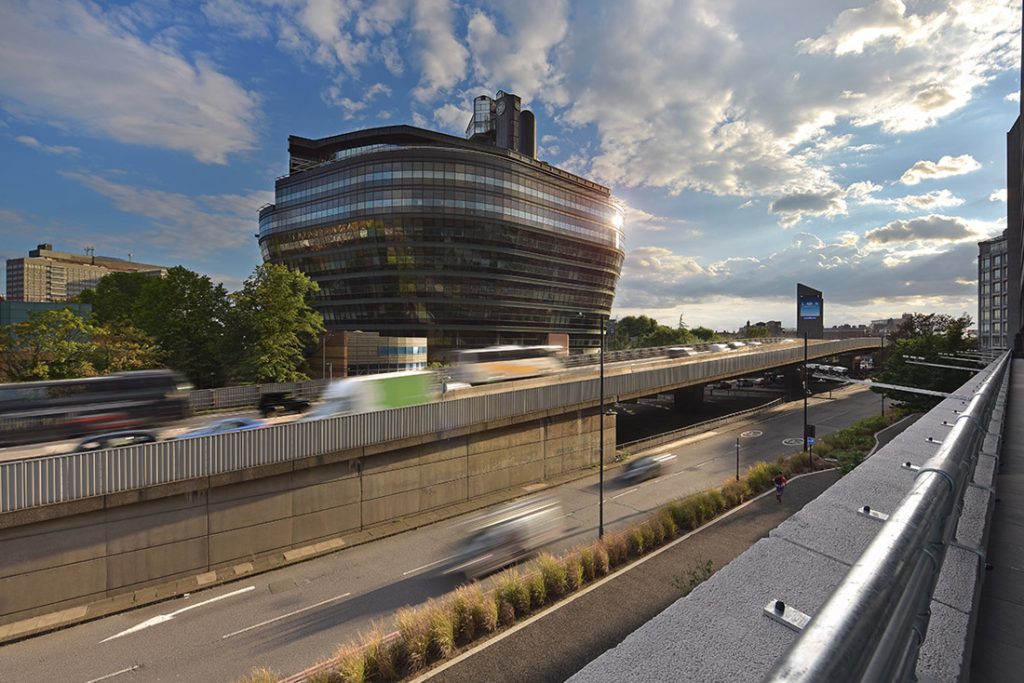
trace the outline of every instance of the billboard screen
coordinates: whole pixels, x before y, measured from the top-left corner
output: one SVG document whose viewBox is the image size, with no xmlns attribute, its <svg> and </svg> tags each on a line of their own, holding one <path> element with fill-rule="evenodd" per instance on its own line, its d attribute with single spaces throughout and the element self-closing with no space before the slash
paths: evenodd
<svg viewBox="0 0 1024 683">
<path fill-rule="evenodd" d="M 821 318 L 822 314 L 822 300 L 820 296 L 816 295 L 801 295 L 799 299 L 799 317 L 804 320 L 817 320 Z"/>
</svg>

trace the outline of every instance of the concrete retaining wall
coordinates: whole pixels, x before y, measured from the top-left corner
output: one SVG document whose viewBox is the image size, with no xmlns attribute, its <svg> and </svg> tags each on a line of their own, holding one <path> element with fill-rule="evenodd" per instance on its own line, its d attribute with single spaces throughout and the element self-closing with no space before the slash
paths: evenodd
<svg viewBox="0 0 1024 683">
<path fill-rule="evenodd" d="M 272 554 L 322 543 L 328 548 L 340 547 L 345 535 L 406 517 L 503 492 L 508 499 L 525 493 L 522 487 L 597 464 L 599 422 L 596 410 L 547 417 L 519 424 L 490 425 L 484 430 L 360 449 L 223 476 L 185 482 L 133 496 L 112 496 L 0 516 L 0 626 L 190 577 L 197 580 L 182 581 L 183 590 L 222 578 L 225 568 L 243 574 Z M 606 452 L 614 454 L 615 416 L 606 416 Z"/>
</svg>

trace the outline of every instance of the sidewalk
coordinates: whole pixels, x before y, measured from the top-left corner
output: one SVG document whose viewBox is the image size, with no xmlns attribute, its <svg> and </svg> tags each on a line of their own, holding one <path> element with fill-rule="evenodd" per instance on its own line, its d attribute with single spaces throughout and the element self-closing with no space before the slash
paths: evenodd
<svg viewBox="0 0 1024 683">
<path fill-rule="evenodd" d="M 564 681 L 684 595 L 693 576 L 710 560 L 714 571 L 725 566 L 790 516 L 821 494 L 839 478 L 838 471 L 830 470 L 796 478 L 788 484 L 781 504 L 777 502 L 773 492 L 769 492 L 683 538 L 662 552 L 624 570 L 605 583 L 518 629 L 496 638 L 471 651 L 471 655 L 424 677 L 434 683 L 522 681 Z"/>
</svg>

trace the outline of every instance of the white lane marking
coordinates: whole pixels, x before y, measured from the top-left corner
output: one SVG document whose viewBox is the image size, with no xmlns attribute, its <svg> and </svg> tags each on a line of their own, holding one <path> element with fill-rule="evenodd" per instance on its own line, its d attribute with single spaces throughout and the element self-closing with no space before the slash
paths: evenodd
<svg viewBox="0 0 1024 683">
<path fill-rule="evenodd" d="M 141 667 L 138 665 L 134 665 L 132 666 L 97 678 L 92 679 L 85 683 L 97 683 L 101 681 L 107 680 L 123 674 L 138 670 Z"/>
<path fill-rule="evenodd" d="M 617 499 L 617 498 L 628 494 L 636 491 L 640 488 L 639 487 L 635 487 L 633 488 L 628 490 L 611 497 L 611 500 Z"/>
<path fill-rule="evenodd" d="M 307 611 L 321 606 L 351 596 L 350 592 L 345 593 L 316 603 L 289 613 L 284 614 L 222 636 L 223 640 L 246 632 Z"/>
<path fill-rule="evenodd" d="M 747 438 L 751 438 L 763 436 L 764 432 L 763 431 L 754 429 L 755 430 L 751 430 L 745 431 L 740 434 L 740 437 Z"/>
<path fill-rule="evenodd" d="M 240 594 L 255 590 L 255 586 L 253 585 L 188 606 L 167 614 L 158 615 L 117 634 L 104 639 L 101 644 L 148 628 L 171 620 L 178 615 L 201 606 L 216 602 Z"/>
<path fill-rule="evenodd" d="M 451 556 L 448 556 L 427 564 L 408 571 L 402 573 L 402 577 L 407 576 L 441 563 L 454 558 L 455 554 Z"/>
</svg>

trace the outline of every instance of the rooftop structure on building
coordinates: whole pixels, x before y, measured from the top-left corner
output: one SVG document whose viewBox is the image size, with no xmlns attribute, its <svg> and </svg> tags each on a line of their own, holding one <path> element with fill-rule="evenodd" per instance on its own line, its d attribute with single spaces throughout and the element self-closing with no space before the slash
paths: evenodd
<svg viewBox="0 0 1024 683">
<path fill-rule="evenodd" d="M 114 272 L 140 272 L 156 276 L 163 276 L 169 267 L 136 262 L 129 259 L 104 256 L 96 256 L 92 247 L 87 247 L 83 255 L 53 250 L 52 244 L 44 243 L 29 251 L 28 257 L 8 259 L 6 263 L 6 287 L 8 300 L 32 302 L 62 302 L 81 294 L 84 290 L 95 288 L 101 277 Z"/>
<path fill-rule="evenodd" d="M 405 125 L 368 129 L 320 139 L 289 136 L 289 174 L 277 180 L 275 203 L 260 210 L 259 242 L 264 261 L 284 264 L 306 273 L 321 286 L 315 304 L 329 330 L 367 330 L 394 337 L 427 337 L 431 359 L 442 358 L 447 350 L 502 344 L 542 344 L 551 333 L 568 334 L 573 351 L 592 349 L 600 344 L 600 320 L 609 316 L 624 256 L 622 212 L 608 188 L 535 159 L 534 120 L 515 95 L 499 92 L 495 98 L 477 97 L 466 139 Z"/>
</svg>

